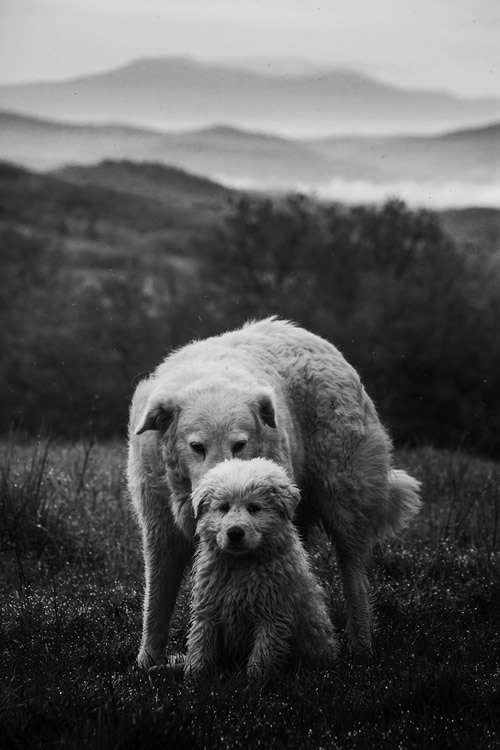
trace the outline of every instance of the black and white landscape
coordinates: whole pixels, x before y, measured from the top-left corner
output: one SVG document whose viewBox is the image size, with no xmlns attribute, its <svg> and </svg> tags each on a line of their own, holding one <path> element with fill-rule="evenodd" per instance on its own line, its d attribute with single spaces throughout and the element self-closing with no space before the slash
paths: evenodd
<svg viewBox="0 0 500 750">
<path fill-rule="evenodd" d="M 500 747 L 500 335 L 500 0 L 341 0 L 311 3 L 306 0 L 0 0 L 0 615 L 0 750 L 177 748 L 331 750 L 442 748 L 486 750 Z M 281 665 L 263 684 L 222 669 L 188 685 L 177 672 L 191 622 L 188 569 L 173 616 L 163 666 L 146 674 L 136 668 L 143 609 L 143 555 L 125 479 L 128 413 L 134 390 L 167 354 L 187 344 L 271 315 L 294 322 L 333 343 L 354 368 L 395 444 L 393 464 L 421 481 L 423 509 L 405 532 L 393 540 L 377 539 L 369 575 L 375 610 L 372 652 L 349 650 L 342 582 L 331 541 L 319 528 L 305 542 L 340 642 L 335 662 Z M 363 417 L 337 368 L 322 371 L 305 365 L 299 377 L 311 389 L 318 378 L 334 384 L 341 398 L 322 403 L 315 420 L 353 438 L 325 446 L 304 486 L 321 485 L 323 467 L 339 461 L 331 517 L 358 540 L 374 516 L 357 501 L 374 494 L 390 509 L 397 499 L 385 497 L 368 445 L 373 406 Z M 163 473 L 154 469 L 154 513 L 145 525 L 160 551 L 179 536 L 154 520 L 170 518 Z M 264 631 L 278 654 L 288 635 L 268 607 Z M 165 397 L 179 406 L 162 446 L 182 437 L 177 416 L 187 403 L 176 388 Z M 218 432 L 234 433 L 230 409 L 217 416 Z M 233 572 L 238 583 L 251 570 L 244 555 Z M 355 488 L 344 470 L 367 467 Z M 156 441 L 151 431 L 140 440 L 151 457 Z M 242 353 L 240 386 L 250 381 Z M 241 595 L 241 612 L 252 619 L 252 609 Z M 166 564 L 157 568 L 164 583 L 171 571 Z M 306 393 L 300 411 L 311 412 Z M 309 522 L 301 504 L 297 520 Z M 304 364 L 311 353 L 297 349 Z"/>
<path fill-rule="evenodd" d="M 204 64 L 183 58 L 141 59 L 114 71 L 63 82 L 0 86 L 0 158 L 39 170 L 55 169 L 71 163 L 90 164 L 103 159 L 127 159 L 172 165 L 235 187 L 270 190 L 296 189 L 314 192 L 322 197 L 352 201 L 379 199 L 395 193 L 412 202 L 435 206 L 498 205 L 500 186 L 500 99 L 467 99 L 440 93 L 397 88 L 348 70 L 328 70 L 294 74 L 262 73 L 227 65 Z"/>
</svg>

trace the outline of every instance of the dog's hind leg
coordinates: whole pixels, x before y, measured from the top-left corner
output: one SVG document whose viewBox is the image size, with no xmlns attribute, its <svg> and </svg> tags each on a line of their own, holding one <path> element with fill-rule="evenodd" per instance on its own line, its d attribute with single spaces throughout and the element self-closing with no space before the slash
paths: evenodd
<svg viewBox="0 0 500 750">
<path fill-rule="evenodd" d="M 370 521 L 358 508 L 356 489 L 348 481 L 341 485 L 315 487 L 314 503 L 324 529 L 334 545 L 341 577 L 347 615 L 346 630 L 349 650 L 371 650 L 372 622 L 372 609 L 367 569 L 372 547 L 373 534 Z"/>
<path fill-rule="evenodd" d="M 314 502 L 324 526 L 335 545 L 346 603 L 348 645 L 351 650 L 370 651 L 372 636 L 372 607 L 367 570 L 373 545 L 377 540 L 377 530 L 389 502 L 389 487 L 388 480 L 391 458 L 391 446 L 389 436 L 377 419 L 372 402 L 366 402 L 362 424 L 352 425 L 347 420 L 336 423 L 336 433 L 332 434 L 332 449 L 330 453 L 324 450 L 316 475 L 324 480 L 317 483 Z"/>
<path fill-rule="evenodd" d="M 367 572 L 367 566 L 370 547 L 369 535 L 358 531 L 347 535 L 337 529 L 330 529 L 335 546 L 343 587 L 347 617 L 346 630 L 348 642 L 348 646 L 351 651 L 370 651 L 372 635 L 372 609 L 369 582 Z"/>
</svg>

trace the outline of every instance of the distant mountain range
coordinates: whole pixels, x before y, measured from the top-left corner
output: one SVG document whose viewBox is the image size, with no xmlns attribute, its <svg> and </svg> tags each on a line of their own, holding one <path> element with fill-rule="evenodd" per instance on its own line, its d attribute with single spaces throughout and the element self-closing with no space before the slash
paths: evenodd
<svg viewBox="0 0 500 750">
<path fill-rule="evenodd" d="M 60 82 L 0 85 L 0 108 L 32 116 L 58 119 L 65 122 L 105 123 L 117 122 L 165 130 L 206 128 L 222 122 L 239 129 L 264 131 L 290 136 L 430 133 L 459 128 L 469 128 L 500 119 L 500 100 L 492 98 L 464 99 L 446 93 L 406 89 L 385 84 L 350 70 L 344 69 L 301 71 L 286 75 L 281 71 L 261 71 L 235 66 L 197 62 L 192 59 L 169 57 L 138 60 L 115 70 Z"/>
<path fill-rule="evenodd" d="M 454 131 L 434 136 L 362 137 L 341 138 L 337 137 L 307 140 L 308 147 L 337 164 L 342 160 L 350 165 L 351 172 L 374 182 L 387 182 L 408 179 L 418 182 L 487 182 L 500 183 L 500 122 L 478 128 Z"/>
<path fill-rule="evenodd" d="M 235 187 L 254 187 L 258 189 L 311 189 L 321 191 L 332 181 L 354 184 L 360 182 L 376 186 L 393 185 L 407 181 L 422 185 L 445 186 L 451 183 L 473 186 L 500 186 L 500 123 L 479 128 L 452 132 L 437 136 L 337 137 L 297 140 L 283 138 L 221 126 L 195 131 L 164 133 L 130 127 L 65 124 L 0 111 L 0 158 L 38 170 L 57 169 L 69 164 L 91 164 L 106 159 L 154 162 L 177 167 Z M 473 200 L 470 205 L 482 205 Z"/>
</svg>

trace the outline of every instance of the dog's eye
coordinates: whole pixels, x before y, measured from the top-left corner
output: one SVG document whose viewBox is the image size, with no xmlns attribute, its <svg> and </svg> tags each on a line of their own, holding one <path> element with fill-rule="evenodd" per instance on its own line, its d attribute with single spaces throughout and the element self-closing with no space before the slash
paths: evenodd
<svg viewBox="0 0 500 750">
<path fill-rule="evenodd" d="M 205 455 L 205 450 L 204 445 L 198 442 L 191 442 L 190 444 L 190 448 L 196 453 L 201 455 Z"/>
<path fill-rule="evenodd" d="M 224 503 L 219 506 L 219 511 L 225 514 L 229 511 L 230 507 L 229 503 Z"/>
<path fill-rule="evenodd" d="M 232 451 L 233 455 L 234 455 L 240 452 L 244 449 L 247 444 L 247 441 L 243 440 L 241 441 L 237 441 L 233 446 Z"/>
<path fill-rule="evenodd" d="M 253 515 L 258 513 L 261 509 L 259 505 L 255 504 L 249 504 L 247 509 L 250 514 Z"/>
</svg>

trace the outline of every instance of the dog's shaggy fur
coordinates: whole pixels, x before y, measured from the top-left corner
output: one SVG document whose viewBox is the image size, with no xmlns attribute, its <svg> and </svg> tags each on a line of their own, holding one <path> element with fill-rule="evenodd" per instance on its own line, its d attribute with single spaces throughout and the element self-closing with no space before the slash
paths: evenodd
<svg viewBox="0 0 500 750">
<path fill-rule="evenodd" d="M 142 528 L 146 583 L 142 642 L 137 662 L 145 669 L 159 662 L 167 639 L 170 619 L 183 573 L 192 556 L 195 525 L 191 496 L 209 470 L 226 458 L 268 457 L 283 467 L 302 492 L 296 518 L 303 534 L 310 522 L 321 522 L 335 544 L 347 607 L 347 631 L 350 647 L 371 647 L 371 612 L 366 566 L 373 542 L 402 528 L 419 508 L 419 483 L 402 471 L 393 470 L 391 442 L 357 374 L 335 347 L 323 339 L 289 323 L 272 318 L 249 324 L 240 329 L 188 345 L 169 356 L 137 389 L 131 406 L 128 481 L 133 502 Z"/>
<path fill-rule="evenodd" d="M 212 672 L 217 665 L 245 667 L 250 677 L 267 677 L 290 661 L 318 664 L 333 659 L 338 651 L 333 628 L 327 612 L 324 592 L 310 569 L 307 556 L 292 520 L 300 498 L 298 490 L 281 467 L 264 457 L 250 460 L 232 459 L 218 464 L 206 474 L 192 495 L 199 539 L 192 575 L 191 619 L 185 675 L 192 678 Z"/>
</svg>

